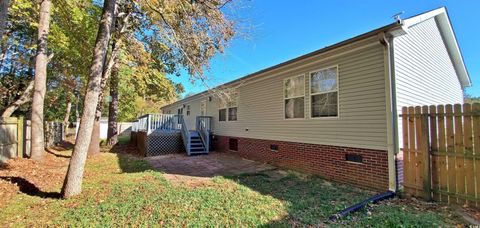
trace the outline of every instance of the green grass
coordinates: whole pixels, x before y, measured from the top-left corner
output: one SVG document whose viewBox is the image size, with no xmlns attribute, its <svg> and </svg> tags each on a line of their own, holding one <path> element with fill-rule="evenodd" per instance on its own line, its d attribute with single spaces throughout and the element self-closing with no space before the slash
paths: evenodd
<svg viewBox="0 0 480 228">
<path fill-rule="evenodd" d="M 281 178 L 274 179 L 264 173 L 226 177 L 215 177 L 207 184 L 201 186 L 173 184 L 166 180 L 162 173 L 155 171 L 143 160 L 120 154 L 105 153 L 88 162 L 86 176 L 82 195 L 68 200 L 48 199 L 19 194 L 4 208 L 0 208 L 0 226 L 71 226 L 75 227 L 136 226 L 175 226 L 214 227 L 236 226 L 247 227 L 257 226 L 264 227 L 284 227 L 312 225 L 393 227 L 398 226 L 451 226 L 461 221 L 454 217 L 448 219 L 444 213 L 411 208 L 393 201 L 370 207 L 335 223 L 328 222 L 328 216 L 373 194 L 345 185 L 334 184 L 315 177 L 289 172 Z"/>
</svg>

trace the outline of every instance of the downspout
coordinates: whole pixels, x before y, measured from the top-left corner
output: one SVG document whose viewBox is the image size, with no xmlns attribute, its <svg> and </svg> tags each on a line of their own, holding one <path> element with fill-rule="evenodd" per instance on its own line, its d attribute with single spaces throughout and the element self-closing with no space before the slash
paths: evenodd
<svg viewBox="0 0 480 228">
<path fill-rule="evenodd" d="M 395 69 L 394 48 L 393 41 L 394 43 L 394 37 L 390 35 L 388 36 L 383 32 L 379 34 L 379 40 L 381 44 L 385 47 L 385 67 L 386 79 L 385 86 L 386 90 L 387 132 L 388 169 L 389 181 L 389 190 L 395 192 L 398 190 L 398 176 L 396 160 L 396 156 L 398 153 L 399 144 L 398 146 L 398 117 L 396 97 Z"/>
<path fill-rule="evenodd" d="M 399 148 L 398 131 L 398 117 L 396 97 L 395 69 L 394 48 L 393 41 L 394 43 L 394 37 L 406 34 L 407 29 L 403 25 L 403 21 L 399 20 L 397 22 L 401 28 L 391 31 L 378 33 L 379 42 L 385 47 L 384 52 L 385 72 L 386 103 L 387 135 L 388 172 L 389 178 L 389 188 L 386 192 L 376 195 L 343 210 L 329 217 L 332 222 L 342 217 L 359 210 L 367 205 L 371 203 L 376 203 L 382 200 L 393 198 L 396 194 L 399 186 L 398 179 L 398 175 L 396 161 L 396 156 L 398 153 Z"/>
</svg>

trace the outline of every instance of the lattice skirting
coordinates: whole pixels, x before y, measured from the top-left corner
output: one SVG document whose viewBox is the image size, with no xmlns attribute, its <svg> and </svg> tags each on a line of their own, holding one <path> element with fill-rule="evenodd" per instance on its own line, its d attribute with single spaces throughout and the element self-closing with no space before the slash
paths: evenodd
<svg viewBox="0 0 480 228">
<path fill-rule="evenodd" d="M 180 131 L 155 131 L 146 137 L 146 147 L 145 156 L 154 156 L 167 154 L 178 153 L 184 153 L 185 151 Z"/>
</svg>

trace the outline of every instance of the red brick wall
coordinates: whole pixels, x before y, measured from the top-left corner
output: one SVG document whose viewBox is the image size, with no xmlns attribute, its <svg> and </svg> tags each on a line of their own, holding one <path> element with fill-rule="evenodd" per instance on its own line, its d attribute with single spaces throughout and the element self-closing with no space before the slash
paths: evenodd
<svg viewBox="0 0 480 228">
<path fill-rule="evenodd" d="M 253 160 L 269 163 L 276 166 L 319 175 L 326 179 L 338 182 L 352 184 L 363 188 L 382 191 L 388 189 L 388 174 L 387 151 L 345 147 L 291 142 L 221 136 L 216 135 L 214 141 L 215 151 L 224 152 L 229 151 L 228 146 L 229 138 L 234 138 L 238 139 L 238 153 L 243 157 Z M 363 159 L 363 163 L 356 163 L 348 162 L 344 159 L 346 154 L 353 154 L 362 155 Z M 273 144 L 278 145 L 278 151 L 274 152 L 269 147 Z"/>
</svg>

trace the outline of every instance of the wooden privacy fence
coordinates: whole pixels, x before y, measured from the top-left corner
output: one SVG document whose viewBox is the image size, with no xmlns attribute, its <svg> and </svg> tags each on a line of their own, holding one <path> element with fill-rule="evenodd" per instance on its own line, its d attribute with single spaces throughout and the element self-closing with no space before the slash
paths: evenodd
<svg viewBox="0 0 480 228">
<path fill-rule="evenodd" d="M 431 106 L 403 107 L 401 116 L 403 133 L 404 181 L 405 193 L 410 196 L 422 197 L 427 200 L 433 200 L 451 203 L 469 204 L 475 206 L 480 205 L 480 103 L 474 104 L 463 104 Z"/>
</svg>

